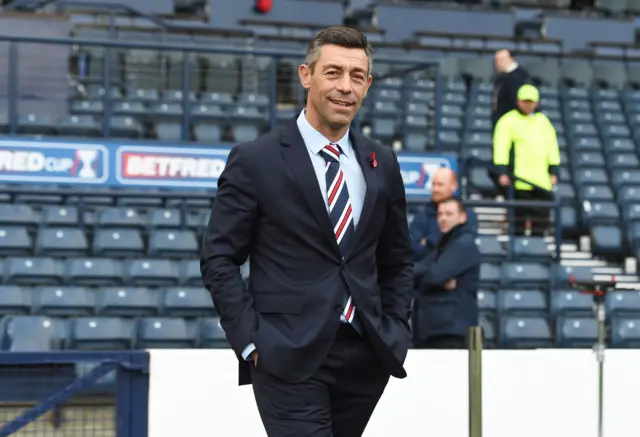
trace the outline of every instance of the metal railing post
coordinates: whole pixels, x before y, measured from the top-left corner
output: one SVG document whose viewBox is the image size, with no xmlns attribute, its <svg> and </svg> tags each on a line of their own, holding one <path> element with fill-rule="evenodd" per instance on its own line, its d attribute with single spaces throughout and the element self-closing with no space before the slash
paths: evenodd
<svg viewBox="0 0 640 437">
<path fill-rule="evenodd" d="M 469 437 L 482 437 L 482 355 L 483 347 L 482 328 L 478 326 L 473 326 L 468 329 L 468 349 L 469 391 Z"/>
</svg>

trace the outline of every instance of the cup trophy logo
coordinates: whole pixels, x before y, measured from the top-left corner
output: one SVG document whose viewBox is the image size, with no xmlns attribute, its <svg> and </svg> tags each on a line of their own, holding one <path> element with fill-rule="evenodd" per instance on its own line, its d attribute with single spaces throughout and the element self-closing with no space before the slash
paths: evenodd
<svg viewBox="0 0 640 437">
<path fill-rule="evenodd" d="M 93 179 L 98 176 L 93 166 L 98 156 L 98 150 L 90 149 L 82 149 L 76 151 L 76 164 L 78 168 L 77 175 L 79 178 L 86 179 Z"/>
</svg>

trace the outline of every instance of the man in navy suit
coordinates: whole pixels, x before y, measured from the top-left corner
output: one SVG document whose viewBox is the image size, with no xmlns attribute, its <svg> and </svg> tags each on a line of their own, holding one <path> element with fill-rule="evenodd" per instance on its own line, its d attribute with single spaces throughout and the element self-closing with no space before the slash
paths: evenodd
<svg viewBox="0 0 640 437">
<path fill-rule="evenodd" d="M 391 376 L 407 377 L 403 366 L 410 342 L 409 315 L 413 278 L 404 186 L 395 153 L 349 128 L 371 84 L 372 50 L 365 36 L 356 30 L 339 27 L 322 30 L 309 44 L 305 62 L 299 69 L 300 82 L 308 92 L 307 105 L 297 118 L 252 142 L 235 146 L 229 154 L 225 170 L 220 177 L 201 256 L 202 278 L 211 295 L 228 339 L 240 363 L 240 384 L 252 384 L 257 406 L 269 437 L 354 437 L 361 436 Z M 239 267 L 249 257 L 251 277 L 246 288 L 239 274 Z"/>
</svg>

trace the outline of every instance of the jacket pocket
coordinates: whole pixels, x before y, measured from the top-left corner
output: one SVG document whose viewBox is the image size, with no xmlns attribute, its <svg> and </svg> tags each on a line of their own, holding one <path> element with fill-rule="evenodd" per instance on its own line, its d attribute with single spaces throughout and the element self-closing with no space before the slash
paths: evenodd
<svg viewBox="0 0 640 437">
<path fill-rule="evenodd" d="M 290 314 L 295 315 L 302 314 L 304 306 L 304 299 L 302 293 L 266 293 L 254 292 L 253 295 L 254 305 L 257 312 L 263 314 Z"/>
</svg>

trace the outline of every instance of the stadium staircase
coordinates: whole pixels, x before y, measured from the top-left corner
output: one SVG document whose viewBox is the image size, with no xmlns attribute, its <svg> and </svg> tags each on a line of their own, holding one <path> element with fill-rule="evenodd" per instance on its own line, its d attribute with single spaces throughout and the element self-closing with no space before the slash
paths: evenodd
<svg viewBox="0 0 640 437">
<path fill-rule="evenodd" d="M 625 265 L 621 265 L 610 261 L 594 258 L 590 250 L 590 241 L 588 236 L 581 236 L 578 241 L 574 241 L 563 239 L 560 252 L 560 264 L 569 267 L 587 267 L 591 269 L 594 281 L 606 281 L 612 276 L 626 288 L 640 288 L 640 279 L 636 272 L 635 259 L 630 258 L 626 260 Z M 478 207 L 474 209 L 478 217 L 479 225 L 479 234 L 486 235 L 496 235 L 499 241 L 505 243 L 509 241 L 508 235 L 504 235 L 508 218 L 506 208 L 488 208 Z M 544 237 L 550 252 L 556 251 L 555 238 L 551 236 Z M 471 198 L 483 199 L 472 194 Z"/>
</svg>

